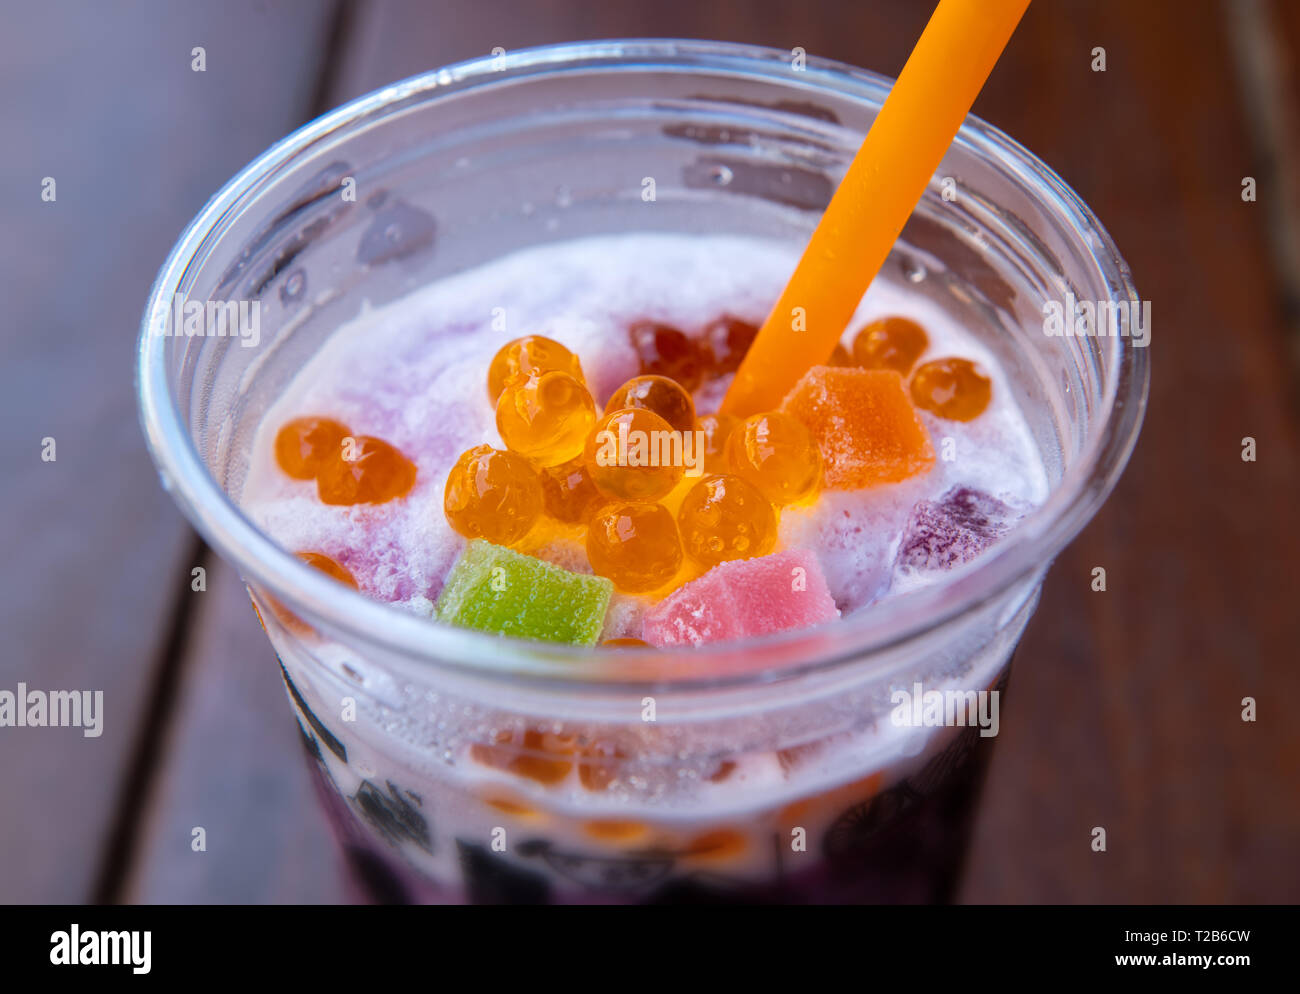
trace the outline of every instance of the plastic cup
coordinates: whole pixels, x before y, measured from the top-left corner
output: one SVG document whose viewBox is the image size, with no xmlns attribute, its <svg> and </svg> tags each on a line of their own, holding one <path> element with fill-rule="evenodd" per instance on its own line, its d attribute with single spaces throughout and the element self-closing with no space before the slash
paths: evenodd
<svg viewBox="0 0 1300 994">
<path fill-rule="evenodd" d="M 938 585 L 892 599 L 829 627 L 694 651 L 583 650 L 502 639 L 440 626 L 359 596 L 308 567 L 251 524 L 237 504 L 254 431 L 270 402 L 340 322 L 429 282 L 526 246 L 596 234 L 655 231 L 763 236 L 801 246 L 891 85 L 887 78 L 820 59 L 795 67 L 785 52 L 697 41 L 608 41 L 525 50 L 433 71 L 367 95 L 305 126 L 258 157 L 213 198 L 182 235 L 153 285 L 139 344 L 138 384 L 144 429 L 164 485 L 207 540 L 243 577 L 282 665 L 286 687 L 343 848 L 371 897 L 425 901 L 931 901 L 948 899 L 961 866 L 981 774 L 994 738 L 978 728 L 899 723 L 897 691 L 999 691 L 1051 560 L 1096 512 L 1122 471 L 1139 431 L 1148 382 L 1147 352 L 1125 337 L 1057 337 L 1043 333 L 1044 302 L 1064 298 L 1126 304 L 1138 300 L 1127 267 L 1095 216 L 1048 167 L 996 129 L 970 117 L 880 275 L 938 303 L 994 350 L 1015 385 L 1053 484 L 1049 498 L 981 559 Z M 245 303 L 258 309 L 257 337 L 177 332 L 177 301 Z"/>
</svg>

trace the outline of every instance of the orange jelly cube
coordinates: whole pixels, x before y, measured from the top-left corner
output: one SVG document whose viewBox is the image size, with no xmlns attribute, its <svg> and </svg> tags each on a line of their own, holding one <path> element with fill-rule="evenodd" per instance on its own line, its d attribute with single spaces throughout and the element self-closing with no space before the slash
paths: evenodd
<svg viewBox="0 0 1300 994">
<path fill-rule="evenodd" d="M 928 470 L 936 459 L 929 437 L 909 397 L 902 376 L 895 371 L 817 366 L 808 371 L 785 398 L 781 409 L 806 425 L 816 440 L 824 460 L 824 486 L 833 489 L 858 489 L 881 484 L 898 482 Z"/>
</svg>

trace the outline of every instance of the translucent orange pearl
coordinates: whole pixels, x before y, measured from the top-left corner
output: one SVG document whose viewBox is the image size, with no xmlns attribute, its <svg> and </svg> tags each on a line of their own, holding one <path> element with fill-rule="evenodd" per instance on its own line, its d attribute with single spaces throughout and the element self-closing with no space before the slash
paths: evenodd
<svg viewBox="0 0 1300 994">
<path fill-rule="evenodd" d="M 913 401 L 918 407 L 950 420 L 969 421 L 979 416 L 987 407 L 991 400 L 992 386 L 991 380 L 980 372 L 978 367 L 968 360 L 959 358 L 944 358 L 925 363 L 918 368 L 911 381 L 910 390 Z"/>
<path fill-rule="evenodd" d="M 683 556 L 678 529 L 671 513 L 661 505 L 635 502 L 620 502 L 604 505 L 590 520 L 587 538 L 587 555 L 594 572 L 611 580 L 620 590 L 635 593 L 653 590 L 669 582 L 681 567 Z"/>
<path fill-rule="evenodd" d="M 708 473 L 722 473 L 727 471 L 727 464 L 725 454 L 725 444 L 728 436 L 740 422 L 738 418 L 728 414 L 719 413 L 701 416 L 698 420 L 699 429 L 705 433 L 705 453 L 704 470 Z"/>
<path fill-rule="evenodd" d="M 510 546 L 525 536 L 542 513 L 543 503 L 542 486 L 534 469 L 523 456 L 481 445 L 464 452 L 454 465 L 448 477 L 444 493 L 445 515 L 452 528 L 467 538 L 482 538 L 497 545 Z"/>
<path fill-rule="evenodd" d="M 703 478 L 688 491 L 678 511 L 678 527 L 686 554 L 697 563 L 710 568 L 724 561 L 762 556 L 771 550 L 776 538 L 777 522 L 771 503 L 752 485 L 735 475 L 716 475 Z"/>
<path fill-rule="evenodd" d="M 585 440 L 596 418 L 594 403 L 584 384 L 567 372 L 551 371 L 507 386 L 498 400 L 496 415 L 497 428 L 507 447 L 543 466 L 555 466 L 574 458 L 582 452 Z"/>
<path fill-rule="evenodd" d="M 814 439 L 802 423 L 790 416 L 778 411 L 754 415 L 746 419 L 730 433 L 726 445 L 727 462 L 731 472 L 749 482 L 772 503 L 780 506 L 812 496 L 820 486 L 822 460 Z"/>
<path fill-rule="evenodd" d="M 607 497 L 624 500 L 656 500 L 668 494 L 683 477 L 685 469 L 680 435 L 661 417 L 648 410 L 627 408 L 611 412 L 600 420 L 586 442 L 584 459 L 588 474 L 599 491 Z"/>
<path fill-rule="evenodd" d="M 625 762 L 629 757 L 623 749 L 612 743 L 604 741 L 587 742 L 579 748 L 580 759 L 578 765 L 579 781 L 584 788 L 591 791 L 603 791 L 614 781 L 625 766 Z"/>
<path fill-rule="evenodd" d="M 300 480 L 315 479 L 324 461 L 341 450 L 342 439 L 350 435 L 350 430 L 338 421 L 322 417 L 301 417 L 290 421 L 281 428 L 275 439 L 275 454 L 278 465 L 290 477 Z"/>
<path fill-rule="evenodd" d="M 498 732 L 491 743 L 474 743 L 470 749 L 471 756 L 478 761 L 493 768 L 505 770 L 548 786 L 564 781 L 573 768 L 573 757 L 577 747 L 573 737 L 527 728 L 522 734 L 506 730 Z"/>
<path fill-rule="evenodd" d="M 540 477 L 546 512 L 552 517 L 569 524 L 583 523 L 604 499 L 596 488 L 587 471 L 584 459 L 580 456 L 558 466 L 541 470 Z"/>
<path fill-rule="evenodd" d="M 840 368 L 849 367 L 854 365 L 853 359 L 843 344 L 837 342 L 830 357 L 827 362 L 827 365 Z"/>
<path fill-rule="evenodd" d="M 686 849 L 687 854 L 696 859 L 722 861 L 733 859 L 744 852 L 748 844 L 746 836 L 740 831 L 732 829 L 721 829 L 696 836 L 688 845 Z"/>
<path fill-rule="evenodd" d="M 359 436 L 351 439 L 343 439 L 337 452 L 323 461 L 317 476 L 318 495 L 322 502 L 332 505 L 353 505 L 361 503 L 382 503 L 405 496 L 415 486 L 416 466 L 393 446 L 381 439 L 368 436 Z"/>
<path fill-rule="evenodd" d="M 693 431 L 696 426 L 696 413 L 692 397 L 679 383 L 665 376 L 645 375 L 631 378 L 614 392 L 604 409 L 607 413 L 623 408 L 634 408 L 652 411 L 667 421 L 672 428 L 684 432 Z"/>
<path fill-rule="evenodd" d="M 629 327 L 629 341 L 639 356 L 641 373 L 666 376 L 678 382 L 688 391 L 696 390 L 703 378 L 704 360 L 698 344 L 678 329 L 671 326 L 654 322 L 639 322 Z"/>
<path fill-rule="evenodd" d="M 319 552 L 300 551 L 296 554 L 302 561 L 340 582 L 354 589 L 359 589 L 356 580 L 348 570 L 334 559 Z"/>
<path fill-rule="evenodd" d="M 905 376 L 909 373 L 930 342 L 922 326 L 907 318 L 896 316 L 890 316 L 873 321 L 864 326 L 856 335 L 853 344 L 853 353 L 856 364 L 867 369 L 891 369 Z"/>
<path fill-rule="evenodd" d="M 496 404 L 501 394 L 507 386 L 550 371 L 560 371 L 568 373 L 580 382 L 585 382 L 578 358 L 562 344 L 542 336 L 526 336 L 509 342 L 496 353 L 489 367 L 488 380 L 488 394 L 492 403 Z"/>
<path fill-rule="evenodd" d="M 709 324 L 704 330 L 702 339 L 711 361 L 712 371 L 716 374 L 730 373 L 738 369 L 758 332 L 757 326 L 730 316 L 724 316 Z"/>
<path fill-rule="evenodd" d="M 632 821 L 606 820 L 590 820 L 583 823 L 583 830 L 586 835 L 600 842 L 613 843 L 631 843 L 643 838 L 650 829 L 644 822 Z"/>
</svg>

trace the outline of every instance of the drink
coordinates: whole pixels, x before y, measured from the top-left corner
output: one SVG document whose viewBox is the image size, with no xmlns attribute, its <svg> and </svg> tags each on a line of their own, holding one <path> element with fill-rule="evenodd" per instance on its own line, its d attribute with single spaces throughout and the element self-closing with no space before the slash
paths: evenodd
<svg viewBox="0 0 1300 994">
<path fill-rule="evenodd" d="M 294 300 L 292 271 L 240 262 L 223 283 L 249 283 L 284 306 L 265 357 L 213 378 L 249 385 L 208 450 L 254 525 L 239 560 L 284 668 L 286 685 L 352 851 L 409 898 L 446 900 L 939 900 L 949 894 L 990 736 L 973 727 L 933 726 L 897 695 L 1000 691 L 1049 555 L 1082 523 L 1066 469 L 1089 458 L 1084 440 L 1119 431 L 1109 458 L 1122 464 L 1134 425 L 1105 422 L 1107 394 L 1144 380 L 1124 342 L 1096 343 L 1106 382 L 1080 377 L 1080 356 L 1025 331 L 1038 302 L 1017 283 L 1024 273 L 963 256 L 940 222 L 909 244 L 864 300 L 859 319 L 898 313 L 920 320 L 934 355 L 972 358 L 994 375 L 990 408 L 972 422 L 923 418 L 939 457 L 930 471 L 872 490 L 825 491 L 816 505 L 781 512 L 781 546 L 814 550 L 843 619 L 748 646 L 710 645 L 688 652 L 596 651 L 486 638 L 425 620 L 463 542 L 442 518 L 442 479 L 457 455 L 492 434 L 492 410 L 482 391 L 493 352 L 516 335 L 548 331 L 577 353 L 598 402 L 640 368 L 627 329 L 645 319 L 697 331 L 724 314 L 759 323 L 797 258 L 808 212 L 772 208 L 768 155 L 806 143 L 807 114 L 736 110 L 785 86 L 759 58 L 741 83 L 707 69 L 710 96 L 738 86 L 729 115 L 751 113 L 790 132 L 756 137 L 755 162 L 735 161 L 721 190 L 675 199 L 667 178 L 633 222 L 627 198 L 566 188 L 541 231 L 466 230 L 401 199 L 400 168 L 365 214 L 316 202 L 336 231 L 315 249 L 324 261 L 355 244 L 357 267 L 310 308 Z M 274 435 L 287 420 L 325 414 L 392 445 L 415 464 L 413 489 L 398 501 L 340 509 L 276 469 Z M 996 496 L 1006 520 L 1025 519 L 963 575 L 951 579 L 924 552 L 905 569 L 919 505 L 939 516 L 985 498 Z M 681 191 L 692 191 L 721 137 L 707 130 L 714 108 L 651 109 L 629 143 L 680 167 Z M 406 611 L 384 610 L 280 561 L 266 534 L 290 551 L 316 551 L 342 564 L 366 592 Z M 676 70 L 650 69 L 664 93 L 697 92 L 692 63 L 708 48 L 685 44 Z M 643 603 L 616 595 L 603 636 L 642 635 Z M 593 190 L 627 165 L 619 148 L 586 137 Z M 423 283 L 413 297 L 339 328 L 334 299 L 402 298 Z M 1078 384 L 1071 421 L 1046 370 L 1062 369 Z M 574 176 L 572 146 L 528 174 Z M 554 127 L 600 136 L 600 108 Z M 468 173 L 445 147 L 429 153 L 452 177 Z M 438 231 L 438 265 L 418 260 L 429 244 Z M 393 285 L 394 262 L 419 272 Z M 201 510 L 195 516 L 222 540 L 222 527 Z M 563 546 L 525 550 L 564 561 Z M 517 168 L 485 154 L 486 171 Z M 275 239 L 259 237 L 257 251 L 273 257 Z M 548 245 L 516 254 L 520 241 Z"/>
<path fill-rule="evenodd" d="M 793 246 L 697 236 L 633 235 L 562 243 L 520 253 L 430 286 L 335 333 L 270 408 L 258 430 L 241 502 L 253 521 L 291 550 L 314 550 L 339 562 L 366 592 L 426 618 L 465 542 L 442 514 L 444 482 L 456 455 L 495 435 L 483 381 L 492 357 L 512 337 L 508 326 L 492 330 L 494 307 L 501 307 L 520 330 L 552 333 L 581 358 L 592 391 L 601 402 L 644 368 L 630 335 L 650 314 L 665 327 L 692 329 L 692 341 L 724 315 L 759 322 L 794 261 Z M 801 827 L 813 848 L 833 846 L 837 825 L 882 809 L 882 791 L 912 801 L 910 780 L 935 761 L 944 765 L 979 743 L 926 728 L 895 728 L 873 716 L 865 726 L 772 749 L 745 751 L 677 744 L 686 761 L 666 756 L 659 735 L 626 722 L 600 729 L 503 716 L 476 730 L 439 731 L 435 707 L 422 723 L 414 711 L 401 735 L 409 747 L 442 757 L 427 774 L 388 752 L 370 754 L 368 778 L 359 778 L 336 750 L 317 750 L 322 767 L 346 797 L 376 789 L 381 832 L 393 803 L 407 817 L 418 818 L 413 800 L 442 813 L 425 831 L 402 839 L 403 856 L 426 875 L 455 891 L 457 870 L 438 855 L 490 844 L 494 827 L 523 839 L 523 870 L 556 896 L 592 897 L 547 859 L 552 854 L 625 875 L 610 892 L 654 897 L 653 884 L 683 887 L 680 865 L 717 876 L 740 895 L 766 893 L 819 873 L 820 859 L 780 851 Z M 781 515 L 781 546 L 815 551 L 841 612 L 866 611 L 884 590 L 941 582 L 943 569 L 913 570 L 899 546 L 916 504 L 973 487 L 1026 510 L 1046 497 L 1047 477 L 1006 379 L 997 371 L 991 408 L 969 423 L 922 414 L 934 439 L 950 438 L 964 454 L 899 484 L 824 492 L 811 506 L 786 508 Z M 416 464 L 416 485 L 406 497 L 381 504 L 340 507 L 321 502 L 312 483 L 291 478 L 275 460 L 280 427 L 306 413 L 327 414 L 360 435 L 382 437 Z M 907 312 L 930 336 L 925 358 L 957 354 L 996 369 L 989 353 L 924 300 L 882 280 L 864 302 L 856 328 L 881 315 Z M 383 737 L 383 706 L 358 695 L 356 722 L 304 734 L 341 743 L 352 756 Z M 932 689 L 994 689 L 1007 660 L 996 654 L 967 660 Z M 602 638 L 641 638 L 646 598 L 618 592 L 607 613 Z M 542 528 L 544 537 L 517 547 L 563 566 L 585 569 L 581 546 Z M 719 376 L 696 391 L 703 410 L 727 378 Z M 318 697 L 303 714 L 338 712 L 338 706 Z M 590 739 L 598 754 L 584 758 L 582 740 Z M 618 673 L 620 659 L 593 664 Z M 815 864 L 785 876 L 785 866 Z M 715 841 L 720 851 L 692 852 Z"/>
</svg>

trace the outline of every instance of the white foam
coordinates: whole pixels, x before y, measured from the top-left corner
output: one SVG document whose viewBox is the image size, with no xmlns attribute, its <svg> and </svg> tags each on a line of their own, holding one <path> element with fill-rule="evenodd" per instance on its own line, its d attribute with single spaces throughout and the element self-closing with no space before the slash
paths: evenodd
<svg viewBox="0 0 1300 994">
<path fill-rule="evenodd" d="M 268 411 L 256 436 L 242 502 L 254 521 L 290 549 L 322 551 L 348 566 L 368 594 L 418 610 L 436 593 L 464 542 L 446 523 L 440 504 L 447 471 L 461 451 L 479 443 L 500 444 L 485 387 L 487 363 L 501 344 L 521 335 L 540 332 L 558 340 L 577 353 L 599 404 L 638 368 L 625 328 L 634 320 L 658 320 L 694 333 L 724 312 L 760 324 L 798 258 L 788 244 L 725 237 L 637 234 L 579 240 L 521 251 L 474 270 L 441 280 L 381 309 L 369 309 L 335 333 Z M 781 517 L 781 545 L 816 548 L 840 608 L 859 609 L 890 588 L 890 564 L 911 505 L 963 484 L 1027 506 L 1043 501 L 1049 484 L 1030 431 L 992 355 L 932 300 L 877 279 L 864 299 L 844 339 L 869 319 L 889 314 L 910 316 L 925 327 L 932 344 L 923 359 L 955 354 L 978 361 L 994 377 L 993 403 L 979 419 L 965 424 L 922 414 L 939 457 L 932 472 L 899 485 L 855 492 L 828 492 L 810 509 L 787 509 Z M 417 485 L 407 500 L 377 507 L 329 507 L 315 499 L 313 484 L 289 480 L 273 464 L 273 437 L 280 424 L 304 414 L 333 415 L 359 434 L 375 434 L 403 450 L 417 465 Z M 573 550 L 559 544 L 549 558 L 574 569 Z M 717 403 L 721 383 L 697 397 L 702 411 Z M 610 627 L 621 631 L 635 620 L 629 605 Z M 906 580 L 911 585 L 942 579 L 931 576 Z M 950 439 L 954 459 L 946 461 L 944 439 Z"/>
</svg>

